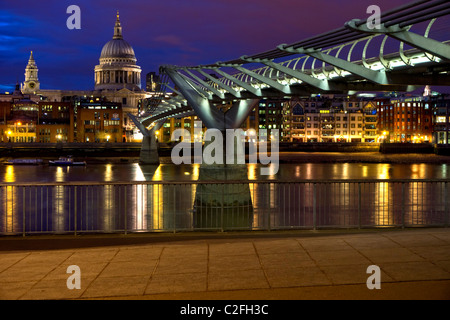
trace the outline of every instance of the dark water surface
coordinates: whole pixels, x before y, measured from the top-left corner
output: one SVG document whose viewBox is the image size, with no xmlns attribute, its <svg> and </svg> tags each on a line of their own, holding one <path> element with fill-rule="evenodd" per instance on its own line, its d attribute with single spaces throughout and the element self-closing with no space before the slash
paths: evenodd
<svg viewBox="0 0 450 320">
<path fill-rule="evenodd" d="M 197 183 L 171 184 L 89 185 L 89 182 L 189 181 L 196 182 L 199 178 L 200 164 L 184 165 L 162 164 L 158 166 L 141 166 L 136 163 L 115 163 L 89 164 L 85 167 L 29 166 L 0 165 L 0 182 L 24 183 L 19 186 L 0 186 L 0 234 L 87 232 L 160 231 L 208 229 L 253 229 L 377 226 L 410 225 L 444 225 L 450 221 L 450 181 L 413 181 L 418 180 L 450 179 L 450 164 L 437 162 L 427 163 L 391 163 L 355 162 L 318 162 L 280 163 L 278 170 L 272 165 L 270 175 L 261 175 L 261 164 L 247 164 L 247 178 L 254 182 L 231 185 L 218 184 L 202 185 Z M 33 186 L 32 182 L 86 182 L 86 185 L 71 185 Z M 307 180 L 349 180 L 349 182 L 335 182 L 311 183 Z M 373 180 L 413 180 L 409 182 L 377 182 Z M 304 180 L 300 183 L 282 183 L 296 180 Z M 351 182 L 360 178 L 364 182 Z"/>
<path fill-rule="evenodd" d="M 54 182 L 77 181 L 98 181 L 102 182 L 115 181 L 144 181 L 148 180 L 159 181 L 190 181 L 198 179 L 200 164 L 184 165 L 163 164 L 148 170 L 136 163 L 119 164 L 108 163 L 104 164 L 89 164 L 85 167 L 62 167 L 42 165 L 36 166 L 22 166 L 0 165 L 0 182 Z M 248 164 L 248 180 L 276 180 L 281 181 L 285 180 L 322 179 L 450 179 L 450 164 L 435 164 L 425 163 L 409 164 L 375 163 L 280 163 L 277 173 L 274 166 L 271 175 L 261 175 L 260 164 Z"/>
</svg>

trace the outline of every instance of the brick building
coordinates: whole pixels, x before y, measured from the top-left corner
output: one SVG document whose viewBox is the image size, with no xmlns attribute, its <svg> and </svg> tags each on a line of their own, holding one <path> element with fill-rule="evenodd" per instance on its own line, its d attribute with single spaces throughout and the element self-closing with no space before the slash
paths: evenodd
<svg viewBox="0 0 450 320">
<path fill-rule="evenodd" d="M 22 94 L 17 87 L 16 91 L 11 95 L 9 101 L 7 95 L 3 95 L 0 104 L 0 142 L 9 142 L 13 143 L 22 142 L 69 142 L 73 141 L 74 124 L 73 117 L 73 108 L 71 103 L 63 102 L 38 101 L 30 96 Z"/>
<path fill-rule="evenodd" d="M 415 97 L 404 97 L 392 99 L 380 99 L 376 100 L 378 112 L 378 134 L 385 142 L 408 142 L 412 143 L 427 142 L 431 142 L 433 129 L 432 116 L 432 109 L 428 98 L 419 96 Z"/>
<path fill-rule="evenodd" d="M 123 142 L 125 139 L 123 126 L 122 105 L 119 103 L 103 101 L 85 100 L 76 103 L 75 123 L 76 133 L 75 141 L 80 142 Z"/>
</svg>

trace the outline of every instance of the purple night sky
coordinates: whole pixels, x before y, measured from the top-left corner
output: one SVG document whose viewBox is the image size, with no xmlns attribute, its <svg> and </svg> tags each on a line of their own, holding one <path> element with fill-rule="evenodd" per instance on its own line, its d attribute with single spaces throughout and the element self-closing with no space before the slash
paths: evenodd
<svg viewBox="0 0 450 320">
<path fill-rule="evenodd" d="M 112 39 L 116 10 L 120 10 L 124 39 L 132 45 L 142 71 L 142 85 L 145 86 L 145 74 L 151 71 L 157 71 L 161 64 L 191 65 L 205 64 L 234 59 L 246 54 L 253 54 L 272 49 L 282 43 L 292 43 L 343 26 L 345 22 L 354 18 L 367 18 L 366 8 L 374 3 L 385 11 L 406 3 L 411 0 L 316 0 L 312 1 L 290 0 L 174 0 L 156 1 L 82 0 L 70 1 L 54 0 L 32 1 L 28 0 L 14 1 L 0 0 L 0 92 L 13 90 L 16 81 L 24 82 L 24 70 L 32 49 L 38 66 L 41 89 L 68 89 L 83 90 L 94 89 L 94 67 L 98 61 L 103 44 Z M 69 16 L 66 12 L 67 6 L 77 4 L 81 9 L 81 30 L 69 30 L 66 26 L 66 21 Z"/>
</svg>

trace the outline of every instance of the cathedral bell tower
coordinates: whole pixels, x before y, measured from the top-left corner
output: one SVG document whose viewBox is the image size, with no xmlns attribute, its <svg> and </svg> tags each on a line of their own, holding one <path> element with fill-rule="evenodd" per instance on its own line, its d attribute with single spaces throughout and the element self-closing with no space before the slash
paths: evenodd
<svg viewBox="0 0 450 320">
<path fill-rule="evenodd" d="M 40 90 L 40 83 L 38 79 L 38 69 L 35 61 L 33 56 L 33 52 L 31 51 L 30 57 L 27 65 L 25 69 L 25 81 L 22 85 L 22 92 L 28 94 L 33 93 Z"/>
</svg>

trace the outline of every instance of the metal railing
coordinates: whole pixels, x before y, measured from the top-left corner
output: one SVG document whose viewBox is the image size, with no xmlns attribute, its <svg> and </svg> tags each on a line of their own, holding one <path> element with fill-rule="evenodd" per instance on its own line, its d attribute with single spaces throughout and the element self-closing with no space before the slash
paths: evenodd
<svg viewBox="0 0 450 320">
<path fill-rule="evenodd" d="M 186 181 L 178 182 L 164 181 L 114 182 L 0 183 L 0 235 L 23 235 L 48 233 L 52 234 L 166 232 L 209 230 L 259 230 L 386 227 L 448 226 L 450 221 L 450 180 L 338 180 L 250 181 Z"/>
</svg>

